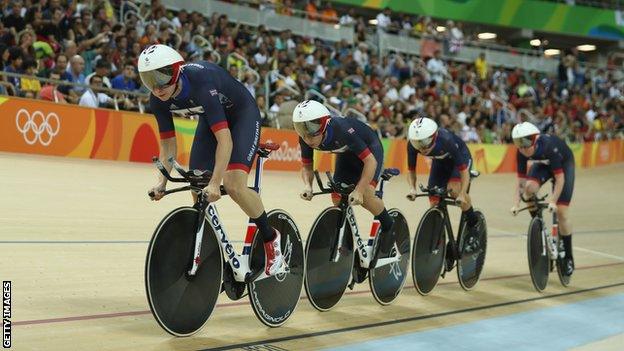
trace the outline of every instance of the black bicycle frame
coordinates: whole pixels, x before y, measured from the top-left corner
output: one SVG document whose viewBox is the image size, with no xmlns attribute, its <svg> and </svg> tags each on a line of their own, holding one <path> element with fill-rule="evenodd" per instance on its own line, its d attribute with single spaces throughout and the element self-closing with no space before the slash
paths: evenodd
<svg viewBox="0 0 624 351">
<path fill-rule="evenodd" d="M 465 224 L 463 211 L 460 217 L 460 222 L 457 240 L 455 240 L 447 207 L 448 205 L 459 206 L 456 200 L 448 196 L 448 191 L 444 188 L 439 188 L 435 187 L 430 189 L 420 185 L 420 188 L 423 193 L 415 195 L 415 197 L 436 196 L 440 198 L 439 202 L 434 207 L 442 212 L 444 219 L 444 229 L 446 229 L 447 234 L 451 247 L 452 253 L 455 258 L 459 257 L 458 244 L 462 230 Z M 441 233 L 438 233 L 436 239 L 431 241 L 431 247 L 430 251 L 432 252 L 439 246 L 442 239 Z M 445 269 L 442 275 L 443 278 L 446 272 Z M 468 191 L 470 188 L 470 184 L 469 182 Z"/>
<path fill-rule="evenodd" d="M 314 171 L 314 175 L 320 190 L 321 191 L 313 193 L 313 196 L 333 193 L 334 192 L 340 194 L 340 201 L 337 207 L 339 208 L 341 213 L 337 224 L 339 240 L 344 240 L 344 237 L 340 239 L 340 232 L 346 230 L 347 210 L 349 206 L 348 201 L 348 194 L 354 189 L 354 185 L 350 185 L 348 186 L 341 184 L 343 186 L 339 186 L 333 181 L 330 171 L 325 172 L 328 179 L 328 187 L 325 187 L 322 182 L 318 171 Z M 341 245 L 341 242 L 337 242 L 335 246 L 332 249 L 330 256 L 331 260 L 336 261 L 337 257 L 336 256 Z"/>
<path fill-rule="evenodd" d="M 543 197 L 539 198 L 535 195 L 529 199 L 525 199 L 521 194 L 520 196 L 521 200 L 527 204 L 532 203 L 532 204 L 518 210 L 518 213 L 533 208 L 536 210 L 535 216 L 539 218 L 544 222 L 543 213 L 544 209 L 548 208 L 548 204 L 543 201 L 548 195 L 544 195 Z M 558 217 L 557 212 L 552 212 L 552 230 L 551 235 L 559 235 L 558 230 Z"/>
<path fill-rule="evenodd" d="M 458 248 L 457 244 L 459 240 L 459 236 L 461 232 L 461 228 L 464 226 L 463 219 L 463 212 L 460 218 L 460 228 L 458 234 L 458 239 L 456 242 L 453 232 L 447 207 L 449 205 L 456 205 L 456 201 L 449 199 L 441 199 L 439 203 L 435 207 L 443 213 L 444 219 L 444 227 L 446 231 L 448 239 L 451 244 L 452 253 L 454 257 L 458 257 Z M 442 238 L 440 233 L 438 233 L 438 239 L 435 243 L 435 247 L 432 240 L 432 250 L 436 247 L 438 247 Z"/>
</svg>

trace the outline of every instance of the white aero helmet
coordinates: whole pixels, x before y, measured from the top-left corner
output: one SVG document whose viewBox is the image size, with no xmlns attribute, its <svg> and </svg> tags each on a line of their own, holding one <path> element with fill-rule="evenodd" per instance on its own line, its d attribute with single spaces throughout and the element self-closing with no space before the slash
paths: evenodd
<svg viewBox="0 0 624 351">
<path fill-rule="evenodd" d="M 419 150 L 425 150 L 431 147 L 437 135 L 438 126 L 436 122 L 429 118 L 424 117 L 420 117 L 412 121 L 409 127 L 408 132 L 408 138 L 413 147 Z"/>
<path fill-rule="evenodd" d="M 151 92 L 156 88 L 163 88 L 177 83 L 180 73 L 180 68 L 184 61 L 181 55 L 174 49 L 166 45 L 156 44 L 158 45 L 151 45 L 143 50 L 140 55 L 138 61 L 138 68 L 140 77 L 143 83 Z"/>
<path fill-rule="evenodd" d="M 540 130 L 536 126 L 529 122 L 523 122 L 514 126 L 512 130 L 512 138 L 515 145 L 520 148 L 527 148 L 533 146 L 535 142 L 536 138 L 540 133 Z"/>
<path fill-rule="evenodd" d="M 296 106 L 293 112 L 292 119 L 294 127 L 299 136 L 303 137 L 306 136 L 318 136 L 324 132 L 330 117 L 330 112 L 327 107 L 318 101 L 310 100 L 305 100 Z"/>
</svg>

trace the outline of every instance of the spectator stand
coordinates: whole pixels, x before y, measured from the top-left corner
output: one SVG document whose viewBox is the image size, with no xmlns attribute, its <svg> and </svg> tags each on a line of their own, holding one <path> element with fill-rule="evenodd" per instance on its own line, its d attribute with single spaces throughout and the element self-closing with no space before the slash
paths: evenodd
<svg viewBox="0 0 624 351">
<path fill-rule="evenodd" d="M 218 51 L 214 50 L 214 48 L 208 39 L 201 35 L 197 34 L 191 38 L 191 42 L 194 46 L 196 52 L 191 56 L 192 58 L 196 57 L 200 58 L 204 57 L 204 53 L 208 52 L 210 56 L 212 62 L 216 63 L 221 62 L 221 56 Z"/>
<path fill-rule="evenodd" d="M 149 95 L 144 93 L 100 87 L 96 87 L 86 84 L 71 82 L 64 80 L 59 80 L 8 72 L 0 71 L 0 77 L 7 77 L 35 79 L 43 83 L 50 83 L 56 86 L 70 86 L 91 89 L 96 92 L 107 93 L 111 94 L 112 108 L 118 111 L 123 110 L 130 110 L 130 108 L 121 108 L 121 105 L 136 105 L 137 110 L 141 113 L 145 113 L 145 106 L 143 101 L 148 101 Z M 11 83 L 0 81 L 0 85 L 14 91 L 14 95 L 18 95 L 16 89 Z M 54 102 L 59 103 L 59 99 L 57 95 L 54 95 Z M 132 100 L 129 98 L 135 98 Z"/>
<path fill-rule="evenodd" d="M 119 19 L 120 23 L 126 23 L 134 15 L 138 20 L 137 24 L 143 27 L 146 22 L 145 17 L 141 13 L 141 8 L 132 1 L 126 1 L 123 1 L 120 7 L 120 14 Z"/>
<path fill-rule="evenodd" d="M 233 52 L 228 55 L 226 67 L 229 72 L 232 67 L 237 67 L 237 75 L 234 76 L 240 81 L 246 81 L 247 75 L 251 75 L 253 79 L 248 84 L 255 86 L 260 82 L 261 78 L 258 72 L 249 65 L 249 61 L 244 57 L 236 52 Z"/>
<path fill-rule="evenodd" d="M 268 102 L 277 97 L 285 97 L 290 98 L 287 100 L 297 100 L 302 96 L 300 88 L 295 84 L 288 84 L 289 78 L 283 75 L 277 70 L 272 70 L 267 72 L 264 78 L 264 87 L 266 104 L 265 109 L 270 125 L 278 129 L 285 128 L 288 126 L 292 127 L 291 116 L 285 116 L 287 113 L 285 107 L 294 109 L 291 103 L 284 105 L 284 102 L 276 102 L 276 108 L 270 107 Z"/>
<path fill-rule="evenodd" d="M 306 91 L 305 95 L 304 100 L 313 100 L 317 101 L 321 103 L 328 108 L 333 115 L 338 116 L 343 116 L 343 113 L 333 105 L 331 104 L 326 96 L 314 89 L 310 89 Z"/>
<path fill-rule="evenodd" d="M 14 85 L 11 83 L 7 81 L 2 80 L 1 82 L 0 80 L 0 94 L 5 95 L 10 95 L 15 96 L 17 95 L 17 91 Z"/>
</svg>

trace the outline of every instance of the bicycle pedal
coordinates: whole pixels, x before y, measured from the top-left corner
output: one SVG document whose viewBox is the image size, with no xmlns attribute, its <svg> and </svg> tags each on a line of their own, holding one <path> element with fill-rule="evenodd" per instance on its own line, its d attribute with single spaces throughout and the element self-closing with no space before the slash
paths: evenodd
<svg viewBox="0 0 624 351">
<path fill-rule="evenodd" d="M 252 282 L 261 275 L 264 270 L 263 268 L 252 271 L 246 274 L 245 279 L 245 283 L 250 283 Z"/>
<path fill-rule="evenodd" d="M 272 276 L 277 276 L 286 274 L 290 273 L 290 268 L 286 266 L 277 271 L 275 274 L 271 275 Z"/>
<path fill-rule="evenodd" d="M 446 272 L 450 272 L 454 269 L 456 261 L 455 262 L 455 259 L 448 260 L 447 258 L 444 263 L 444 269 L 442 273 L 442 277 L 443 279 Z"/>
<path fill-rule="evenodd" d="M 232 283 L 224 284 L 224 289 L 226 294 L 230 299 L 235 301 L 241 299 L 244 295 L 246 289 L 246 285 L 244 283 L 238 282 L 230 282 Z"/>
<path fill-rule="evenodd" d="M 360 267 L 356 267 L 358 268 L 354 269 L 353 274 L 352 280 L 356 283 L 362 283 L 367 277 L 368 270 Z"/>
</svg>

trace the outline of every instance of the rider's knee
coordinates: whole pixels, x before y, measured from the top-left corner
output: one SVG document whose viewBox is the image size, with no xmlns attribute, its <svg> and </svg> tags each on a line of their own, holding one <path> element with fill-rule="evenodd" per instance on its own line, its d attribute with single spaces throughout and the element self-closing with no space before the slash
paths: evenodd
<svg viewBox="0 0 624 351">
<path fill-rule="evenodd" d="M 533 179 L 530 179 L 529 181 L 528 179 L 525 185 L 524 190 L 527 195 L 533 195 L 537 193 L 539 191 L 540 185 L 538 181 Z"/>
<path fill-rule="evenodd" d="M 557 215 L 560 221 L 565 220 L 567 220 L 568 214 L 568 207 L 567 205 L 557 204 Z"/>
<path fill-rule="evenodd" d="M 223 181 L 223 185 L 228 195 L 229 196 L 234 199 L 238 198 L 242 191 L 246 189 L 246 185 L 240 181 L 238 177 L 225 175 Z"/>
</svg>

